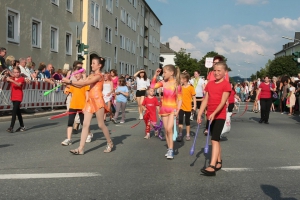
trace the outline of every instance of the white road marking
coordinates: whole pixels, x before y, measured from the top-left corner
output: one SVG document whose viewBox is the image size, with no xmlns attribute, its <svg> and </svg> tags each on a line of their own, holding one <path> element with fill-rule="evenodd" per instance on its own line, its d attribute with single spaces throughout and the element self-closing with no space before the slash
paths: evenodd
<svg viewBox="0 0 300 200">
<path fill-rule="evenodd" d="M 249 168 L 223 168 L 221 169 L 227 172 L 238 171 L 242 172 L 240 171 L 252 171 L 255 169 Z"/>
<path fill-rule="evenodd" d="M 101 174 L 97 173 L 48 173 L 46 174 L 0 174 L 0 179 L 4 180 L 5 179 L 32 179 L 55 178 L 71 178 L 86 177 L 90 177 L 101 176 Z"/>
<path fill-rule="evenodd" d="M 272 169 L 276 169 L 287 170 L 300 170 L 300 166 L 284 166 L 282 167 L 272 167 Z"/>
</svg>

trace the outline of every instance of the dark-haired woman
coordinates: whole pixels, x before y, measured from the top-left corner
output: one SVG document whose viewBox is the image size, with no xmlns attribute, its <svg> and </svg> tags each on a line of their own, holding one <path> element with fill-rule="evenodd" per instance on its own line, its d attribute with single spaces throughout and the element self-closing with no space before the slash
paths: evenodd
<svg viewBox="0 0 300 200">
<path fill-rule="evenodd" d="M 84 116 L 84 120 L 83 124 L 81 137 L 80 144 L 78 148 L 70 151 L 72 153 L 76 155 L 84 155 L 84 148 L 89 132 L 90 123 L 94 113 L 96 114 L 97 119 L 99 128 L 101 129 L 104 134 L 107 141 L 107 145 L 104 151 L 106 153 L 111 152 L 113 148 L 113 143 L 110 136 L 108 129 L 104 123 L 104 113 L 109 111 L 104 102 L 103 96 L 102 92 L 104 79 L 101 73 L 101 69 L 105 66 L 105 59 L 101 57 L 93 57 L 91 66 L 93 73 L 86 79 L 82 81 L 73 81 L 67 78 L 62 78 L 62 82 L 72 85 L 76 87 L 82 87 L 90 85 L 89 95 L 87 101 L 83 110 Z"/>
<path fill-rule="evenodd" d="M 16 118 L 17 115 L 20 125 L 20 127 L 15 131 L 17 132 L 21 131 L 21 132 L 26 130 L 25 125 L 24 127 L 23 119 L 21 114 L 20 105 L 22 101 L 23 97 L 23 89 L 22 89 L 25 82 L 25 80 L 21 75 L 20 77 L 21 72 L 20 68 L 17 66 L 13 68 L 13 74 L 12 72 L 13 77 L 8 77 L 7 76 L 6 81 L 10 82 L 11 86 L 11 100 L 13 104 L 12 116 L 11 123 L 10 127 L 7 130 L 7 132 L 13 133 L 13 128 L 15 124 Z"/>
<path fill-rule="evenodd" d="M 146 95 L 146 91 L 150 85 L 150 82 L 148 78 L 147 80 L 147 76 L 145 70 L 140 70 L 134 74 L 134 76 L 136 79 L 137 88 L 136 95 L 136 99 L 138 104 L 139 118 L 137 119 L 143 119 L 143 108 L 142 104 Z"/>
<path fill-rule="evenodd" d="M 258 100 L 259 94 L 260 96 L 261 115 L 261 118 L 259 122 L 260 123 L 270 124 L 269 123 L 269 115 L 272 102 L 271 93 L 273 90 L 275 93 L 276 89 L 274 88 L 276 88 L 275 84 L 271 84 L 270 81 L 270 80 L 267 76 L 264 78 L 264 82 L 262 82 L 259 86 L 256 98 L 256 102 Z"/>
</svg>

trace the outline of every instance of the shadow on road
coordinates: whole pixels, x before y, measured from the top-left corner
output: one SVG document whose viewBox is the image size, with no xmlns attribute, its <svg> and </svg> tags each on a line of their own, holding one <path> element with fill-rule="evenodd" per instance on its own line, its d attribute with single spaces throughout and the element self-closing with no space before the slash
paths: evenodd
<svg viewBox="0 0 300 200">
<path fill-rule="evenodd" d="M 253 120 L 254 121 L 259 122 L 260 118 L 256 117 L 250 117 L 249 120 Z"/>
<path fill-rule="evenodd" d="M 119 136 L 113 137 L 111 138 L 114 144 L 114 147 L 112 151 L 115 151 L 117 147 L 117 145 L 122 144 L 124 143 L 122 142 L 126 139 L 128 139 L 126 138 L 132 135 L 121 135 L 123 136 Z M 87 151 L 84 152 L 87 153 L 98 149 L 107 145 L 106 140 L 105 142 L 97 146 L 87 150 Z"/>
<path fill-rule="evenodd" d="M 58 124 L 58 122 L 56 123 L 52 123 L 42 124 L 34 126 L 28 128 L 27 130 L 38 129 L 38 128 L 42 128 L 50 126 L 53 126 Z"/>
<path fill-rule="evenodd" d="M 5 148 L 6 147 L 13 146 L 13 144 L 2 144 L 4 145 L 0 145 L 0 148 Z"/>
<path fill-rule="evenodd" d="M 281 197 L 281 193 L 279 189 L 277 187 L 270 185 L 262 185 L 260 186 L 264 193 L 268 196 L 273 200 L 297 200 L 296 198 L 290 197 L 285 198 Z"/>
<path fill-rule="evenodd" d="M 205 158 L 205 160 L 204 164 L 203 169 L 207 167 L 206 166 L 207 161 L 210 161 L 211 157 L 212 147 L 213 146 L 209 145 L 209 150 L 208 154 L 205 154 L 204 152 L 204 148 L 203 148 L 196 154 L 196 158 L 195 159 L 190 165 L 190 167 L 193 167 L 196 162 L 198 159 L 199 157 L 200 159 L 200 155 L 203 154 Z"/>
</svg>

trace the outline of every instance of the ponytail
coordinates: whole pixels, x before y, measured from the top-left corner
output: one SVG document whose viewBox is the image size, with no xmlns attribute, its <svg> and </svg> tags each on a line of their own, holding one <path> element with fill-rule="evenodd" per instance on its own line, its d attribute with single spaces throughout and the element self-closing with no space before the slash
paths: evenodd
<svg viewBox="0 0 300 200">
<path fill-rule="evenodd" d="M 179 66 L 176 66 L 175 69 L 175 75 L 174 73 L 176 81 L 178 87 L 179 84 L 180 86 L 180 74 L 181 74 Z"/>
</svg>

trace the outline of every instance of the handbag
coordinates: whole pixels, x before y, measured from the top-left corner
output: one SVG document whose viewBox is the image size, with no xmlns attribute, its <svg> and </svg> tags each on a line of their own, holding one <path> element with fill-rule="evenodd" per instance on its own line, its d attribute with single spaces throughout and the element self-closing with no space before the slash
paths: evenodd
<svg viewBox="0 0 300 200">
<path fill-rule="evenodd" d="M 272 100 L 276 100 L 278 98 L 278 94 L 276 92 L 272 91 L 271 92 L 271 96 Z M 270 90 L 271 88 L 271 82 L 270 84 Z"/>
</svg>

